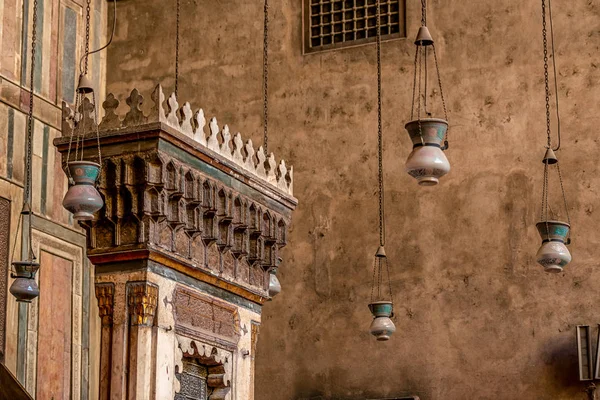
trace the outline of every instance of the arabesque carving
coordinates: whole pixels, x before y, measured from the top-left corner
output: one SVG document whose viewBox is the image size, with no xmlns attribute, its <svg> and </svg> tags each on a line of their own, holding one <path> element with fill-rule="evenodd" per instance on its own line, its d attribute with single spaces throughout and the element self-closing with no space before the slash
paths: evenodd
<svg viewBox="0 0 600 400">
<path fill-rule="evenodd" d="M 154 284 L 147 282 L 127 282 L 128 298 L 128 304 L 130 319 L 130 325 L 134 326 L 141 325 L 152 326 L 158 302 L 158 287 Z"/>
<path fill-rule="evenodd" d="M 114 291 L 114 283 L 102 283 L 95 285 L 95 292 L 97 300 L 98 300 L 99 314 L 103 326 L 107 326 L 112 325 L 113 319 Z"/>
</svg>

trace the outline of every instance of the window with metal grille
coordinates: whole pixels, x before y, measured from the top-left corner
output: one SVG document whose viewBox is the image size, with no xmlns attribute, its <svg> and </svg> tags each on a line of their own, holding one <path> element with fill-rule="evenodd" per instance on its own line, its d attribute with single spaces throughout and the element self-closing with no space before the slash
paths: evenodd
<svg viewBox="0 0 600 400">
<path fill-rule="evenodd" d="M 305 54 L 309 53 L 365 44 L 376 41 L 376 22 L 377 0 L 303 0 L 304 38 L 303 50 Z M 405 22 L 405 0 L 380 0 L 380 14 L 382 40 L 388 40 L 406 37 Z"/>
<path fill-rule="evenodd" d="M 206 400 L 208 395 L 207 380 L 207 368 L 199 363 L 197 359 L 185 357 L 183 359 L 183 370 L 180 374 L 176 372 L 176 376 L 180 382 L 180 392 L 175 394 L 174 400 Z"/>
</svg>

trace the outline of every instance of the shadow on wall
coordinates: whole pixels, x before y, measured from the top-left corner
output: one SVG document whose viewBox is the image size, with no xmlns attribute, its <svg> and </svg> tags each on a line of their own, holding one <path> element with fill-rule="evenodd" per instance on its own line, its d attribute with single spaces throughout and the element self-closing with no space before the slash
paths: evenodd
<svg viewBox="0 0 600 400">
<path fill-rule="evenodd" d="M 417 396 L 410 396 L 406 397 L 400 397 L 382 398 L 373 399 L 375 398 L 368 398 L 370 399 L 365 398 L 365 400 L 419 400 L 421 399 Z M 326 398 L 322 396 L 316 396 L 318 397 L 302 398 L 296 400 L 342 400 L 344 399 L 338 398 Z"/>
<path fill-rule="evenodd" d="M 552 381 L 548 383 L 554 385 L 559 389 L 566 387 L 575 387 L 580 386 L 583 394 L 588 383 L 579 381 L 578 372 L 578 358 L 576 342 L 574 337 L 564 337 L 561 341 L 551 340 L 546 343 L 542 352 L 542 360 L 551 371 Z M 586 398 L 582 394 L 582 398 Z"/>
</svg>

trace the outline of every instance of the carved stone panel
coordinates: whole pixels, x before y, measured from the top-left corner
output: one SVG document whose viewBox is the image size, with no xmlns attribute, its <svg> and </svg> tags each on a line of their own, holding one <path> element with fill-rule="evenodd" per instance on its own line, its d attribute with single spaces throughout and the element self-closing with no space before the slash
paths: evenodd
<svg viewBox="0 0 600 400">
<path fill-rule="evenodd" d="M 185 357 L 182 362 L 183 366 L 183 371 L 175 374 L 180 383 L 180 391 L 175 394 L 174 400 L 207 400 L 207 380 L 208 372 L 206 366 L 201 365 L 195 358 Z"/>
<path fill-rule="evenodd" d="M 227 348 L 235 348 L 240 336 L 240 329 L 239 316 L 236 308 L 225 302 L 219 301 L 210 297 L 191 291 L 182 287 L 178 287 L 174 295 L 174 304 L 176 331 L 190 337 L 206 340 L 210 343 L 214 343 L 222 345 Z"/>
</svg>

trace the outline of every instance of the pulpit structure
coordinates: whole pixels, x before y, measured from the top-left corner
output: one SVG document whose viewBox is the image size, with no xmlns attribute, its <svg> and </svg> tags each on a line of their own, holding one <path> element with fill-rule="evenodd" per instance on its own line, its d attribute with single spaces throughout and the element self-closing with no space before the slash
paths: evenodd
<svg viewBox="0 0 600 400">
<path fill-rule="evenodd" d="M 251 140 L 243 141 L 239 133 L 232 135 L 227 126 L 220 127 L 214 117 L 207 123 L 202 109 L 194 111 L 188 102 L 180 106 L 174 93 L 167 100 L 160 85 L 149 96 L 152 104 L 144 105 L 144 96 L 134 89 L 123 105 L 110 93 L 103 102 L 104 115 L 98 126 L 102 157 L 99 161 L 92 107 L 85 103 L 76 111 L 63 103 L 63 136 L 54 141 L 66 164 L 71 131 L 80 129 L 90 132 L 83 139 L 84 159 L 101 163 L 102 167 L 98 189 L 106 202 L 93 221 L 86 224 L 88 256 L 95 267 L 95 289 L 101 321 L 100 399 L 218 399 L 245 400 L 253 398 L 254 353 L 261 320 L 261 307 L 269 298 L 269 276 L 280 265 L 280 248 L 285 245 L 292 212 L 297 204 L 293 194 L 293 169 L 253 146 Z M 89 126 L 76 126 L 84 112 Z"/>
</svg>

